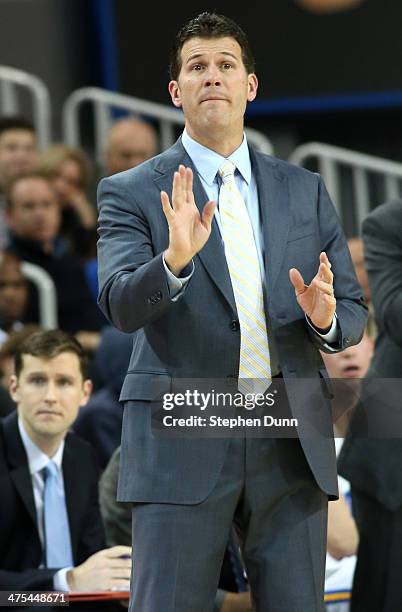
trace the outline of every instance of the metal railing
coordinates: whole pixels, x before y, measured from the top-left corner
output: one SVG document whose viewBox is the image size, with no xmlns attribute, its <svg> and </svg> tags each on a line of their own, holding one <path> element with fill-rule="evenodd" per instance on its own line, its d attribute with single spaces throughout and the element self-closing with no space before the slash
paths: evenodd
<svg viewBox="0 0 402 612">
<path fill-rule="evenodd" d="M 64 141 L 72 146 L 81 146 L 80 111 L 83 103 L 90 103 L 94 106 L 95 138 L 94 155 L 98 163 L 102 164 L 105 144 L 108 132 L 113 122 L 113 112 L 118 109 L 132 114 L 144 116 L 158 121 L 160 129 L 160 149 L 164 150 L 171 146 L 176 140 L 175 126 L 184 126 L 184 117 L 181 111 L 165 105 L 94 87 L 86 87 L 74 91 L 66 100 L 63 106 L 62 117 Z M 271 155 L 273 151 L 272 144 L 266 136 L 254 129 L 246 128 L 247 138 L 258 150 Z"/>
<path fill-rule="evenodd" d="M 379 203 L 400 196 L 402 192 L 402 163 L 397 162 L 317 142 L 302 144 L 294 150 L 289 158 L 290 162 L 300 166 L 308 166 L 309 162 L 313 161 L 324 180 L 329 193 L 340 216 L 342 222 L 346 214 L 346 209 L 349 204 L 353 206 L 355 214 L 354 222 L 356 235 L 360 232 L 362 222 L 369 212 Z M 345 204 L 343 196 L 345 177 L 341 174 L 344 169 L 349 170 L 350 176 L 351 192 Z M 375 188 L 383 194 L 381 200 L 376 202 Z"/>
<path fill-rule="evenodd" d="M 58 327 L 57 304 L 57 297 L 55 285 L 51 277 L 45 270 L 38 266 L 22 260 L 21 267 L 23 275 L 35 285 L 38 291 L 39 307 L 39 322 L 41 326 L 47 329 L 55 329 Z"/>
<path fill-rule="evenodd" d="M 6 66 L 0 65 L 0 115 L 15 115 L 21 113 L 21 97 L 20 93 L 24 89 L 28 93 L 32 104 L 32 118 L 38 138 L 39 145 L 42 149 L 46 147 L 50 144 L 51 138 L 51 105 L 49 92 L 42 80 L 35 76 L 21 70 Z"/>
</svg>

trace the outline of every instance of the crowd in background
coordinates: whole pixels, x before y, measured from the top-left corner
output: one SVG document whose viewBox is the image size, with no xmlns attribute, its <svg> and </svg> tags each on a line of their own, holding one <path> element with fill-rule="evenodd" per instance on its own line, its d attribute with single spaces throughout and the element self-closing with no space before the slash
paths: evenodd
<svg viewBox="0 0 402 612">
<path fill-rule="evenodd" d="M 100 505 L 106 537 L 97 548 L 131 545 L 131 513 L 127 505 L 116 503 L 120 439 L 123 415 L 119 394 L 128 365 L 133 337 L 111 327 L 97 306 L 96 243 L 97 208 L 89 196 L 99 178 L 132 168 L 158 153 L 158 136 L 154 127 L 142 119 L 130 117 L 117 120 L 108 134 L 102 168 L 96 167 L 82 150 L 56 143 L 44 151 L 39 151 L 33 123 L 22 117 L 0 117 L 0 415 L 9 419 L 17 405 L 8 391 L 10 378 L 15 374 L 14 358 L 30 337 L 42 329 L 37 288 L 24 274 L 23 263 L 28 262 L 46 270 L 56 288 L 58 325 L 61 330 L 75 336 L 86 354 L 93 393 L 72 424 L 74 432 L 92 445 L 99 469 L 100 481 Z M 327 577 L 326 588 L 330 610 L 349 610 L 347 598 L 343 601 L 339 594 L 350 592 L 359 544 L 359 534 L 351 509 L 349 481 L 340 478 L 340 500 L 329 505 Z M 361 380 L 367 375 L 373 353 L 376 331 L 372 315 L 369 327 L 360 344 L 334 355 L 322 354 L 327 370 L 339 388 L 333 401 L 334 425 L 339 451 L 360 397 Z M 232 562 L 237 549 L 229 541 L 215 607 L 223 612 L 246 612 L 252 609 L 247 588 L 241 587 Z M 363 242 L 356 236 L 348 242 L 359 280 L 368 303 L 372 302 L 364 261 Z M 4 566 L 0 571 L 0 587 L 4 590 L 11 588 L 5 570 L 11 569 Z M 75 475 L 77 481 L 84 477 L 84 468 Z M 332 603 L 337 596 L 337 607 Z"/>
</svg>

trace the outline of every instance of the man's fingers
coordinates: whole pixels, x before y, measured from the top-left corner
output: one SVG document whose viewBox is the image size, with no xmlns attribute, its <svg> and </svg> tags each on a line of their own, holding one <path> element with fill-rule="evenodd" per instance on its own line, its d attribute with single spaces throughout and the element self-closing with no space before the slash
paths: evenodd
<svg viewBox="0 0 402 612">
<path fill-rule="evenodd" d="M 161 200 L 163 211 L 168 222 L 169 223 L 173 218 L 175 213 L 171 206 L 168 194 L 164 191 L 161 191 L 160 196 L 161 194 Z"/>
<path fill-rule="evenodd" d="M 289 277 L 291 282 L 295 289 L 297 295 L 303 292 L 306 288 L 306 286 L 303 278 L 301 274 L 297 269 L 293 268 L 289 270 Z"/>
<path fill-rule="evenodd" d="M 332 284 L 329 283 L 319 279 L 314 279 L 313 284 L 318 288 L 324 293 L 328 295 L 333 296 L 334 294 L 334 290 Z"/>
<path fill-rule="evenodd" d="M 331 268 L 332 266 L 330 262 L 326 253 L 324 251 L 320 253 L 320 262 L 325 263 Z"/>
<path fill-rule="evenodd" d="M 318 275 L 320 279 L 324 281 L 332 284 L 333 280 L 333 274 L 330 269 L 326 263 L 320 263 L 319 271 Z"/>
<path fill-rule="evenodd" d="M 131 546 L 117 545 L 103 550 L 102 552 L 104 552 L 110 557 L 118 557 L 129 556 L 131 559 L 132 550 Z"/>
<path fill-rule="evenodd" d="M 193 195 L 193 173 L 191 169 L 192 168 L 186 168 L 185 171 L 185 176 L 186 194 L 187 200 L 191 199 Z"/>
<path fill-rule="evenodd" d="M 172 206 L 174 210 L 178 210 L 183 202 L 184 200 L 184 184 L 183 186 L 184 177 L 183 176 L 184 166 L 179 166 L 179 170 L 175 172 L 173 176 L 172 195 Z"/>
</svg>

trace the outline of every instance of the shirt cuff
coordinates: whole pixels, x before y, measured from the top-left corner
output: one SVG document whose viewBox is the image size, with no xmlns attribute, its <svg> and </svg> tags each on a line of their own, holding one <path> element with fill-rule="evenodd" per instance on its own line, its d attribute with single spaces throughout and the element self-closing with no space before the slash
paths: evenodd
<svg viewBox="0 0 402 612">
<path fill-rule="evenodd" d="M 328 344 L 332 343 L 337 342 L 339 335 L 339 331 L 336 312 L 335 312 L 332 322 L 330 330 L 324 334 L 320 333 L 307 316 L 306 317 L 307 322 L 317 335 L 318 335 Z"/>
<path fill-rule="evenodd" d="M 68 567 L 60 570 L 54 575 L 53 580 L 54 590 L 59 591 L 64 591 L 68 592 L 71 590 L 69 585 L 67 581 L 67 574 L 72 568 L 73 567 Z"/>
<path fill-rule="evenodd" d="M 182 295 L 186 288 L 188 283 L 192 276 L 194 272 L 194 262 L 192 261 L 183 269 L 182 273 L 184 276 L 177 277 L 171 272 L 166 263 L 164 255 L 163 255 L 162 259 L 165 270 L 167 275 L 167 279 L 170 297 L 171 301 L 176 301 Z"/>
</svg>

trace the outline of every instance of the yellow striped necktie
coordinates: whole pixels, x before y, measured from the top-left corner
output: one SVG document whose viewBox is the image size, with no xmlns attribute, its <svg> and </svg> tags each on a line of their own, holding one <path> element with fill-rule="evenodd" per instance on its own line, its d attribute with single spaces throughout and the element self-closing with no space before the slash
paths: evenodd
<svg viewBox="0 0 402 612">
<path fill-rule="evenodd" d="M 245 203 L 237 186 L 234 175 L 236 168 L 232 161 L 226 160 L 219 170 L 222 181 L 219 193 L 219 208 L 222 236 L 224 241 L 225 253 L 229 271 L 239 319 L 241 336 L 239 374 L 238 388 L 243 393 L 255 394 L 265 392 L 271 381 L 271 368 L 264 307 L 261 277 L 258 256 L 252 226 Z"/>
</svg>

